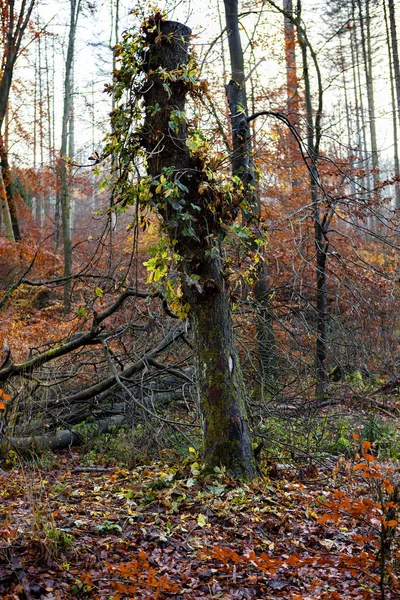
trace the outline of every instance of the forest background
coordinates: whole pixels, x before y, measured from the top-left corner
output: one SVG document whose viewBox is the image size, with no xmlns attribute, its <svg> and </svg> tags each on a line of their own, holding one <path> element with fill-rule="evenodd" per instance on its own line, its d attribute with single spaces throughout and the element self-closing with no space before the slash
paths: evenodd
<svg viewBox="0 0 400 600">
<path fill-rule="evenodd" d="M 246 511 L 268 478 L 284 479 L 300 503 L 325 508 L 323 517 L 312 508 L 301 523 L 310 532 L 309 518 L 320 533 L 328 521 L 351 530 L 352 553 L 340 550 L 331 570 L 347 569 L 344 581 L 355 597 L 395 597 L 396 591 L 399 429 L 398 424 L 399 330 L 398 317 L 400 174 L 399 162 L 400 76 L 398 44 L 398 8 L 392 0 L 333 0 L 329 3 L 283 2 L 166 3 L 158 9 L 131 5 L 123 0 L 51 2 L 1 0 L 0 150 L 1 154 L 0 331 L 3 352 L 0 370 L 1 452 L 4 467 L 26 477 L 22 462 L 49 460 L 46 451 L 70 452 L 62 477 L 74 479 L 74 473 L 127 467 L 139 477 L 143 464 L 154 462 L 155 481 L 143 492 L 146 506 L 159 501 L 157 486 L 171 495 L 167 508 L 177 513 L 208 488 L 210 507 L 199 509 L 195 529 L 214 529 L 215 498 L 237 498 L 235 479 L 243 480 Z M 340 584 L 316 579 L 321 588 L 315 596 L 300 571 L 332 560 L 332 556 L 295 555 L 269 540 L 268 555 L 249 558 L 253 548 L 217 549 L 196 558 L 242 569 L 239 581 L 248 580 L 248 596 L 237 596 L 237 577 L 223 592 L 223 568 L 195 578 L 198 594 L 223 593 L 222 597 L 262 597 L 276 572 L 274 597 L 333 597 L 344 592 Z M 9 492 L 5 546 L 13 568 L 3 576 L 19 593 L 35 597 L 25 574 L 33 537 L 53 561 L 69 552 L 74 538 L 41 507 L 20 547 L 14 489 Z M 178 595 L 176 579 L 153 578 L 146 538 L 141 563 L 113 574 L 109 583 L 93 584 L 95 569 L 64 584 L 78 597 L 104 597 L 122 579 L 121 598 L 143 593 Z M 104 517 L 95 533 L 120 532 L 121 523 Z M 290 565 L 303 582 L 298 590 L 287 572 Z M 314 492 L 292 490 L 306 480 L 313 482 Z M 264 574 L 252 585 L 249 563 Z M 321 472 L 329 479 L 329 491 L 317 487 Z M 78 466 L 71 447 L 83 446 Z M 28 549 L 21 563 L 16 547 Z M 180 495 L 178 480 L 184 480 L 186 492 Z M 355 573 L 363 571 L 363 592 Z M 338 472 L 346 479 L 335 489 Z"/>
</svg>

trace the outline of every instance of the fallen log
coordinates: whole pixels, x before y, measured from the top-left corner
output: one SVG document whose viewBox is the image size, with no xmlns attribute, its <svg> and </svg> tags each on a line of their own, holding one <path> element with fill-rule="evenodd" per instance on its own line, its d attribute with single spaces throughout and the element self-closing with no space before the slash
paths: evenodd
<svg viewBox="0 0 400 600">
<path fill-rule="evenodd" d="M 25 437 L 11 437 L 9 438 L 4 435 L 5 439 L 15 448 L 19 450 L 28 450 L 32 449 L 41 450 L 47 449 L 52 451 L 64 449 L 73 446 L 80 445 L 88 438 L 94 437 L 101 434 L 122 426 L 126 420 L 126 415 L 113 415 L 115 416 L 100 420 L 96 423 L 90 424 L 94 426 L 88 429 L 88 433 L 84 434 L 76 429 L 66 429 L 42 435 L 38 435 Z"/>
</svg>

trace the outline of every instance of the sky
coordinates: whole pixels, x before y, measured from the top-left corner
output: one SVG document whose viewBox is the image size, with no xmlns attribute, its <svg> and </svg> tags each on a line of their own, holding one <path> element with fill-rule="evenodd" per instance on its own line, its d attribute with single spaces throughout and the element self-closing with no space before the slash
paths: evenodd
<svg viewBox="0 0 400 600">
<path fill-rule="evenodd" d="M 111 0 L 92 0 L 97 9 L 91 11 L 87 8 L 88 0 L 82 0 L 84 8 L 79 19 L 76 48 L 75 79 L 76 149 L 79 153 L 79 160 L 83 160 L 99 147 L 109 126 L 110 99 L 104 93 L 104 86 L 111 80 L 112 53 L 110 47 L 116 41 L 111 34 L 112 20 L 110 5 Z M 60 142 L 63 89 L 63 74 L 69 22 L 69 0 L 38 0 L 34 13 L 34 19 L 52 35 L 49 39 L 54 40 L 54 80 L 51 84 L 55 100 L 55 115 L 56 147 Z M 195 44 L 200 57 L 220 31 L 220 23 L 215 0 L 164 0 L 158 4 L 168 9 L 168 18 L 186 23 L 196 35 Z M 267 89 L 277 83 L 283 85 L 284 81 L 282 40 L 280 33 L 282 24 L 281 18 L 267 11 L 266 15 L 264 47 L 258 49 L 259 57 L 269 56 L 258 68 L 262 85 Z M 382 157 L 391 157 L 393 144 L 391 116 L 388 112 L 389 91 L 385 66 L 384 48 L 381 50 L 381 64 L 375 66 L 375 76 L 378 81 L 376 97 L 378 119 L 379 145 Z M 326 26 L 321 19 L 321 10 L 326 6 L 326 2 L 309 0 L 303 0 L 305 21 L 316 48 L 320 53 L 323 71 L 324 63 L 322 41 Z M 20 59 L 17 72 L 26 84 L 34 82 L 34 66 L 36 50 L 31 47 L 28 55 Z M 135 7 L 135 1 L 120 0 L 120 33 L 134 24 L 134 19 L 129 16 L 130 9 Z M 15 137 L 12 151 L 15 157 L 28 163 L 32 161 L 32 149 Z M 334 85 L 325 95 L 325 106 L 334 119 L 338 120 L 344 116 L 336 112 L 337 93 Z M 26 104 L 18 109 L 24 117 L 28 128 L 34 118 L 32 105 Z M 244 19 L 243 40 L 250 34 L 254 17 L 250 15 Z M 209 58 L 216 64 L 220 53 L 220 45 L 216 44 L 214 52 Z"/>
</svg>

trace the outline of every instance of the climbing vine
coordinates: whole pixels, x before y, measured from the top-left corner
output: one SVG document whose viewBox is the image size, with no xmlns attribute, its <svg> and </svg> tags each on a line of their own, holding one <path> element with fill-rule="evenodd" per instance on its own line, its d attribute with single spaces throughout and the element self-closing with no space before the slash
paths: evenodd
<svg viewBox="0 0 400 600">
<path fill-rule="evenodd" d="M 165 296 L 180 317 L 188 315 L 189 305 L 182 299 L 182 283 L 202 289 L 196 272 L 181 268 L 180 256 L 187 253 L 187 245 L 213 253 L 223 241 L 236 238 L 247 251 L 254 253 L 254 241 L 250 229 L 235 222 L 240 210 L 251 211 L 245 196 L 242 180 L 221 168 L 226 156 L 217 150 L 198 127 L 199 119 L 196 115 L 196 99 L 208 93 L 206 81 L 201 81 L 195 55 L 190 53 L 186 62 L 170 70 L 159 64 L 153 49 L 158 47 L 167 51 L 172 42 L 173 33 L 162 33 L 160 25 L 166 19 L 162 13 L 156 12 L 144 22 L 138 30 L 126 32 L 116 48 L 118 69 L 114 72 L 114 82 L 106 88 L 114 96 L 116 105 L 111 117 L 112 130 L 107 140 L 105 153 L 114 157 L 114 195 L 117 206 L 135 206 L 135 225 L 146 227 L 150 219 L 158 218 L 163 232 L 146 265 L 149 273 L 147 282 L 163 290 Z M 157 161 L 157 153 L 163 151 L 164 141 L 160 138 L 160 119 L 170 139 L 165 142 L 177 147 L 175 161 L 166 166 L 160 163 L 158 170 L 148 169 L 149 161 Z M 173 103 L 176 95 L 193 99 L 189 111 Z M 179 150 L 187 157 L 186 163 L 181 166 Z M 263 243 L 259 240 L 257 255 Z"/>
</svg>

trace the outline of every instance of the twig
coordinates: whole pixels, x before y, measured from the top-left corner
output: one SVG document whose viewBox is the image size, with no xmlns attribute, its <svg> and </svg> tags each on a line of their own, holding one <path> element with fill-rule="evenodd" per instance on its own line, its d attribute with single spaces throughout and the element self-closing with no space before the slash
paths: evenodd
<svg viewBox="0 0 400 600">
<path fill-rule="evenodd" d="M 192 427 L 198 427 L 197 425 L 184 423 L 170 420 L 163 417 L 154 412 L 144 405 L 135 397 L 131 391 L 122 381 L 111 358 L 108 346 L 105 340 L 103 342 L 103 346 L 107 359 L 109 366 L 115 380 L 122 389 L 127 393 L 130 398 L 137 406 L 150 415 L 160 421 L 172 426 L 179 433 L 192 445 L 197 449 L 193 442 L 185 433 L 180 430 L 177 426 Z"/>
</svg>

